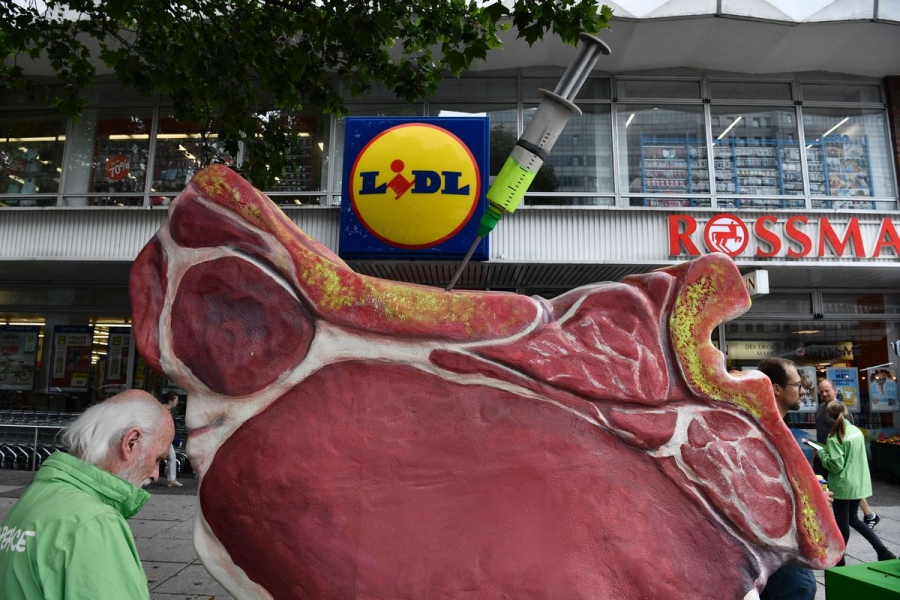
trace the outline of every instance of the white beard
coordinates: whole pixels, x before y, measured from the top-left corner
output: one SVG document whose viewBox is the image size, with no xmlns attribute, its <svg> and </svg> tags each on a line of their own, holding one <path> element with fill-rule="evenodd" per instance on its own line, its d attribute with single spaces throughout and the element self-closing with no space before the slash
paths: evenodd
<svg viewBox="0 0 900 600">
<path fill-rule="evenodd" d="M 145 487 L 153 482 L 151 478 L 140 479 L 140 472 L 141 468 L 144 464 L 146 457 L 146 448 L 143 448 L 136 460 L 126 467 L 119 473 L 115 474 L 120 478 L 138 487 Z"/>
</svg>

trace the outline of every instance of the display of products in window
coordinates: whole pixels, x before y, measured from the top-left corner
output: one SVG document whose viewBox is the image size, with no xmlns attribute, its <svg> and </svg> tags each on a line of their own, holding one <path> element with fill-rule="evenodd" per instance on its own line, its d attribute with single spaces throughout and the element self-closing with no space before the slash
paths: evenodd
<svg viewBox="0 0 900 600">
<path fill-rule="evenodd" d="M 66 136 L 60 134 L 48 135 L 60 127 L 56 121 L 12 123 L 0 121 L 0 194 L 49 194 L 58 192 L 64 141 Z M 56 198 L 37 197 L 31 198 L 17 197 L 0 199 L 0 207 L 6 206 L 21 207 L 46 206 L 56 204 Z"/>
<path fill-rule="evenodd" d="M 151 183 L 151 192 L 175 192 L 183 190 L 194 174 L 202 168 L 211 157 L 213 161 L 230 167 L 234 165 L 234 159 L 224 152 L 223 145 L 213 136 L 208 136 L 204 139 L 200 134 L 190 134 L 182 138 L 166 139 L 162 136 L 158 139 Z"/>
<path fill-rule="evenodd" d="M 313 139 L 306 137 L 301 137 L 285 157 L 285 167 L 270 190 L 274 192 L 290 192 L 315 191 L 319 189 L 318 181 L 313 181 Z"/>
<path fill-rule="evenodd" d="M 4 148 L 0 149 L 0 174 L 3 180 L 4 188 L 1 193 L 15 194 L 52 193 L 57 191 L 59 175 L 54 168 L 46 168 L 54 162 L 43 158 L 47 153 L 56 154 L 52 146 L 46 143 L 36 144 L 17 143 L 15 144 L 3 144 Z"/>
<path fill-rule="evenodd" d="M 642 191 L 649 193 L 690 193 L 695 192 L 708 193 L 710 189 L 708 169 L 708 162 L 705 157 L 705 142 L 690 135 L 679 137 L 653 137 L 640 135 L 641 150 L 641 175 Z"/>
<path fill-rule="evenodd" d="M 803 183 L 799 147 L 795 140 L 786 140 L 778 136 L 774 138 L 741 138 L 733 136 L 725 140 L 718 140 L 714 148 L 714 164 L 717 192 L 721 193 L 754 196 L 799 195 L 803 193 Z"/>
<path fill-rule="evenodd" d="M 148 154 L 148 142 L 120 141 L 99 139 L 96 143 L 91 175 L 90 191 L 94 193 L 116 193 L 143 192 Z M 143 200 L 141 197 L 119 197 L 113 198 L 93 197 L 88 199 L 88 205 L 101 206 L 117 204 L 132 205 L 141 205 Z"/>
<path fill-rule="evenodd" d="M 807 146 L 807 155 L 810 178 L 811 194 L 844 197 L 875 196 L 872 188 L 871 163 L 869 155 L 869 146 L 867 137 L 831 136 L 815 141 Z"/>
</svg>

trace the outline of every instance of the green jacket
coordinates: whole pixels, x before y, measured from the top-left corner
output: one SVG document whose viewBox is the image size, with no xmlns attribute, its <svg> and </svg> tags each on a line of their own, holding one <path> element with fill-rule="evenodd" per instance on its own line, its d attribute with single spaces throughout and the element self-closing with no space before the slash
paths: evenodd
<svg viewBox="0 0 900 600">
<path fill-rule="evenodd" d="M 847 500 L 863 499 L 872 495 L 872 488 L 867 457 L 865 447 L 865 438 L 860 429 L 845 421 L 845 433 L 843 442 L 839 442 L 836 436 L 830 435 L 827 439 L 825 448 L 817 453 L 822 464 L 831 473 L 828 477 L 828 487 L 834 494 L 834 499 Z"/>
<path fill-rule="evenodd" d="M 5 518 L 0 529 L 0 598 L 7 600 L 114 600 L 149 599 L 147 580 L 126 520 L 136 514 L 150 498 L 147 492 L 107 472 L 67 454 L 57 452 L 45 461 L 32 483 Z"/>
</svg>

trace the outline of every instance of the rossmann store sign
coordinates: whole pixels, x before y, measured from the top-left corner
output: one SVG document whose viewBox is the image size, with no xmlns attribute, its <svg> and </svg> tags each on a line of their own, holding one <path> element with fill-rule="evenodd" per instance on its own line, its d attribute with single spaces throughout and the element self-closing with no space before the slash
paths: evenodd
<svg viewBox="0 0 900 600">
<path fill-rule="evenodd" d="M 486 117 L 417 118 L 412 119 L 349 117 L 345 124 L 343 186 L 339 254 L 348 258 L 410 258 L 455 259 L 464 256 L 477 235 L 478 223 L 486 208 L 485 179 L 487 173 L 489 121 Z M 481 241 L 473 255 L 478 261 L 488 259 L 488 241 Z"/>
<path fill-rule="evenodd" d="M 815 258 L 838 259 L 877 259 L 900 260 L 900 239 L 895 222 L 891 217 L 866 218 L 862 223 L 858 217 L 838 217 L 798 215 L 764 215 L 753 218 L 741 217 L 731 214 L 716 214 L 703 224 L 690 214 L 668 215 L 669 256 L 697 256 L 709 252 L 722 252 L 732 257 L 806 259 Z"/>
</svg>

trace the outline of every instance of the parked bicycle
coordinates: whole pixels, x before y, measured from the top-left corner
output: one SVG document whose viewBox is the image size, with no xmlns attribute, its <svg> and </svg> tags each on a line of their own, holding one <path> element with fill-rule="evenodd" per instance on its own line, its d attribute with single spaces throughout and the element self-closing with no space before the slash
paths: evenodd
<svg viewBox="0 0 900 600">
<path fill-rule="evenodd" d="M 26 364 L 23 360 L 15 359 L 0 359 L 0 381 L 12 378 L 18 379 L 20 381 L 27 381 L 31 379 L 33 371 L 33 366 Z"/>
</svg>

